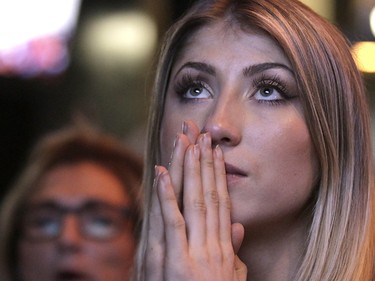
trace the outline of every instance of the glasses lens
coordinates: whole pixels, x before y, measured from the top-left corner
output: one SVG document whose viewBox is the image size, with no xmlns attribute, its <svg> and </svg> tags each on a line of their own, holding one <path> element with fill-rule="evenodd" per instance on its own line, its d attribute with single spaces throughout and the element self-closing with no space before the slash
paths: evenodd
<svg viewBox="0 0 375 281">
<path fill-rule="evenodd" d="M 82 214 L 81 221 L 84 233 L 88 237 L 93 239 L 104 240 L 113 238 L 121 232 L 124 222 L 124 218 L 120 210 L 109 207 L 111 206 L 101 205 L 95 205 L 83 210 Z"/>
<path fill-rule="evenodd" d="M 58 236 L 60 230 L 61 222 L 60 213 L 57 209 L 48 207 L 36 207 L 28 210 L 24 217 L 24 236 L 29 239 L 36 240 L 47 240 Z"/>
</svg>

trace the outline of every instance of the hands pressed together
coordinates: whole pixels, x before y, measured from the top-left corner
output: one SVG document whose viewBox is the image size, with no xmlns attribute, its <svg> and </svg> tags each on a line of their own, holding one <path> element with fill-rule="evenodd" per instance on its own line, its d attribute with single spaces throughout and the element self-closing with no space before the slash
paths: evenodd
<svg viewBox="0 0 375 281">
<path fill-rule="evenodd" d="M 244 236 L 244 230 L 241 224 L 231 222 L 231 209 L 226 180 L 223 152 L 219 146 L 212 148 L 212 141 L 209 133 L 200 134 L 198 127 L 192 122 L 186 122 L 182 133 L 177 135 L 170 164 L 168 168 L 161 166 L 155 166 L 155 179 L 152 194 L 152 204 L 150 214 L 149 230 L 146 253 L 145 275 L 146 281 L 176 280 L 217 281 L 246 280 L 247 272 L 246 266 L 236 255 Z"/>
</svg>

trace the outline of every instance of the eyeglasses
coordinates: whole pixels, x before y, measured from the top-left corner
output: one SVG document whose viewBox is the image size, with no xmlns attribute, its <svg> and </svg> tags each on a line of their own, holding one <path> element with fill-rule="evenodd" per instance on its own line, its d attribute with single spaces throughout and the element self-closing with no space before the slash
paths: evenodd
<svg viewBox="0 0 375 281">
<path fill-rule="evenodd" d="M 62 231 L 64 223 L 64 218 L 69 214 L 74 214 L 78 219 L 79 231 L 82 236 L 88 239 L 93 240 L 107 241 L 113 239 L 122 233 L 128 222 L 134 219 L 134 214 L 130 208 L 122 208 L 102 202 L 91 201 L 77 208 L 65 207 L 52 202 L 34 205 L 30 205 L 26 208 L 21 221 L 22 236 L 26 239 L 32 241 L 45 241 L 57 239 L 60 235 Z"/>
</svg>

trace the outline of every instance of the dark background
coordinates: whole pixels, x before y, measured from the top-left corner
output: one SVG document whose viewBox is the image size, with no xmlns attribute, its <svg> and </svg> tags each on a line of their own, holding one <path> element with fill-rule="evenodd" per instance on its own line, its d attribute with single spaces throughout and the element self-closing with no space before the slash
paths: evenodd
<svg viewBox="0 0 375 281">
<path fill-rule="evenodd" d="M 62 127 L 69 123 L 76 115 L 84 115 L 108 132 L 117 136 L 133 147 L 142 155 L 145 119 L 147 115 L 148 98 L 147 94 L 152 76 L 152 61 L 145 69 L 134 73 L 118 70 L 102 81 L 85 68 L 81 58 L 82 54 L 79 50 L 79 45 L 81 26 L 92 14 L 102 10 L 116 10 L 129 8 L 139 5 L 140 1 L 90 0 L 84 0 L 81 5 L 80 15 L 75 37 L 71 43 L 70 48 L 72 59 L 69 68 L 62 74 L 57 77 L 51 78 L 24 79 L 16 77 L 0 77 L 0 156 L 1 162 L 0 171 L 0 199 L 9 186 L 13 182 L 24 162 L 33 144 L 42 136 L 49 132 Z M 361 31 L 353 12 L 357 2 L 348 0 L 336 0 L 336 5 L 334 21 L 339 27 L 352 41 L 368 39 L 368 31 Z M 146 10 L 150 10 L 158 20 L 160 38 L 169 24 L 181 15 L 193 1 L 173 0 L 165 1 L 163 5 L 154 0 L 150 0 L 143 3 Z M 369 74 L 365 76 L 371 102 L 375 91 L 374 75 Z"/>
</svg>

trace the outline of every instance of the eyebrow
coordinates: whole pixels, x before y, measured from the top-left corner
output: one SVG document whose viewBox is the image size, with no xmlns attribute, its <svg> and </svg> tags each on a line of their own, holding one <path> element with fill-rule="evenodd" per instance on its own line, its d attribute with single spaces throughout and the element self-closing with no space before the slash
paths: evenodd
<svg viewBox="0 0 375 281">
<path fill-rule="evenodd" d="M 260 64 L 256 64 L 246 67 L 243 71 L 244 76 L 248 77 L 260 72 L 267 71 L 265 70 L 276 68 L 281 68 L 286 70 L 289 72 L 293 75 L 294 75 L 294 73 L 292 69 L 286 65 L 281 63 L 262 63 Z"/>
<path fill-rule="evenodd" d="M 213 76 L 217 75 L 216 74 L 215 68 L 212 66 L 206 63 L 200 62 L 188 62 L 184 64 L 183 64 L 176 73 L 176 76 L 182 69 L 187 68 L 192 68 L 200 71 L 205 72 Z"/>
<path fill-rule="evenodd" d="M 294 75 L 294 73 L 292 69 L 286 65 L 281 63 L 259 63 L 261 64 L 257 64 L 251 65 L 243 69 L 243 76 L 248 77 L 261 72 L 268 70 L 268 69 L 279 68 L 285 69 L 293 75 Z M 206 73 L 215 76 L 216 74 L 215 68 L 211 65 L 206 63 L 200 62 L 187 62 L 180 67 L 176 73 L 176 76 L 182 69 L 187 68 L 192 68 Z"/>
</svg>

